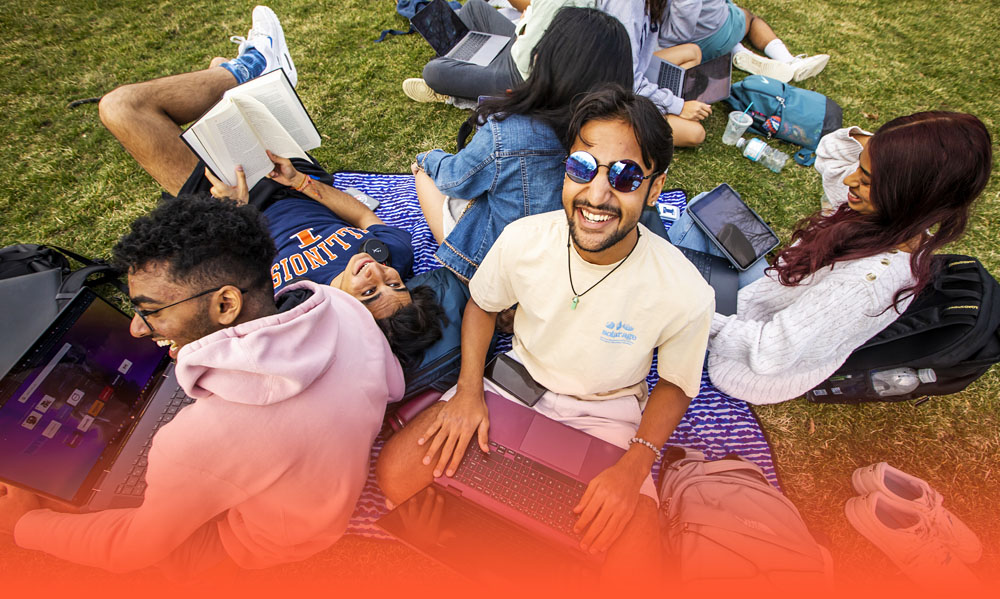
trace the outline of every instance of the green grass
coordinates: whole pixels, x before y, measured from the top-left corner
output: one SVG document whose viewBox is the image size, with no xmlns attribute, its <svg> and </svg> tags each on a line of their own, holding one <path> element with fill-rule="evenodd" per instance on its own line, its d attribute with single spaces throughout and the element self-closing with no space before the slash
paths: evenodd
<svg viewBox="0 0 1000 599">
<path fill-rule="evenodd" d="M 8 0 L 0 16 L 4 36 L 0 42 L 0 132 L 0 164 L 4 165 L 0 194 L 0 246 L 20 241 L 53 243 L 103 257 L 132 220 L 153 207 L 161 191 L 101 126 L 94 104 L 68 109 L 68 101 L 102 95 L 118 85 L 205 67 L 214 55 L 231 56 L 236 49 L 226 37 L 247 32 L 252 3 L 175 2 Z M 964 392 L 921 405 L 815 406 L 799 400 L 757 410 L 775 451 L 784 487 L 810 524 L 830 536 L 842 571 L 875 574 L 895 572 L 889 561 L 849 527 L 841 512 L 850 493 L 849 473 L 857 466 L 884 460 L 931 481 L 947 497 L 947 503 L 980 534 L 987 551 L 976 571 L 995 579 L 1000 571 L 1000 528 L 992 514 L 1000 501 L 1000 427 L 998 423 L 1000 377 L 996 369 Z M 794 52 L 831 53 L 828 69 L 803 85 L 829 95 L 844 107 L 845 122 L 871 129 L 896 116 L 926 109 L 962 110 L 979 115 L 996 139 L 1000 117 L 1000 73 L 992 57 L 1000 15 L 988 1 L 817 0 L 813 2 L 746 0 L 740 3 L 764 16 Z M 325 139 L 314 155 L 329 169 L 405 172 L 415 153 L 435 146 L 453 150 L 455 133 L 466 114 L 448 106 L 410 103 L 400 92 L 401 80 L 418 74 L 433 52 L 416 34 L 371 44 L 380 29 L 403 27 L 390 0 L 323 0 L 306 3 L 282 1 L 271 4 L 281 19 L 300 74 L 298 90 Z M 816 209 L 822 193 L 817 172 L 792 165 L 778 176 L 744 159 L 719 141 L 727 109 L 720 105 L 705 123 L 709 139 L 700 149 L 677 152 L 667 185 L 695 193 L 728 181 L 786 238 L 797 219 Z M 403 547 L 347 539 L 309 563 L 335 576 L 379 575 L 385 563 L 422 562 Z M 982 197 L 965 238 L 950 250 L 979 256 L 994 273 L 999 273 L 1000 181 L 995 177 Z M 0 550 L 0 572 L 7 571 L 5 556 L 21 555 L 28 573 L 45 573 L 49 560 L 8 549 Z"/>
</svg>

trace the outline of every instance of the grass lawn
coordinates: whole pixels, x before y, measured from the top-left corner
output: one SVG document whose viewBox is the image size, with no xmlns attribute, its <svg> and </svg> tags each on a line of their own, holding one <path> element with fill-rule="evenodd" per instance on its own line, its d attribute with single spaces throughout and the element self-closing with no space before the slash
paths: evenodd
<svg viewBox="0 0 1000 599">
<path fill-rule="evenodd" d="M 4 35 L 0 45 L 0 164 L 6 164 L 0 190 L 0 246 L 18 242 L 50 243 L 102 257 L 131 221 L 153 207 L 161 191 L 100 124 L 95 103 L 68 109 L 72 100 L 99 96 L 119 85 L 206 67 L 213 56 L 233 56 L 237 47 L 226 40 L 249 29 L 252 2 L 93 0 L 6 0 L 0 19 Z M 841 508 L 852 493 L 848 476 L 857 467 L 883 460 L 929 481 L 946 496 L 946 504 L 980 534 L 987 551 L 975 571 L 995 581 L 1000 574 L 1000 527 L 994 513 L 1000 502 L 1000 373 L 996 368 L 964 392 L 920 405 L 815 406 L 799 400 L 756 410 L 772 443 L 784 487 L 812 527 L 829 535 L 841 573 L 898 577 L 894 565 L 848 525 Z M 832 57 L 826 71 L 803 85 L 828 95 L 843 105 L 845 122 L 871 129 L 896 116 L 929 109 L 964 110 L 980 117 L 996 139 L 1000 130 L 1000 73 L 992 57 L 1000 18 L 993 1 L 973 0 L 959 2 L 870 0 L 742 0 L 741 4 L 764 16 L 794 52 L 828 52 Z M 401 80 L 418 74 L 433 53 L 418 35 L 390 38 L 382 44 L 371 43 L 381 29 L 404 27 L 391 0 L 316 0 L 308 3 L 277 0 L 271 5 L 280 17 L 299 73 L 298 91 L 325 139 L 314 155 L 330 170 L 406 171 L 416 152 L 435 147 L 454 149 L 455 132 L 467 114 L 447 105 L 413 103 L 401 93 Z M 790 163 L 780 175 L 747 161 L 720 141 L 727 108 L 719 104 L 705 124 L 709 138 L 700 149 L 677 151 L 667 184 L 694 194 L 728 181 L 786 240 L 796 220 L 817 209 L 822 192 L 817 172 Z M 404 564 L 417 573 L 438 570 L 402 546 L 348 538 L 303 566 L 332 577 L 373 578 Z M 1000 274 L 1000 180 L 995 176 L 980 200 L 965 238 L 949 250 L 978 256 L 993 273 Z M 0 575 L 49 576 L 52 560 L 0 544 Z M 66 568 L 66 577 L 89 576 L 83 568 Z"/>
</svg>

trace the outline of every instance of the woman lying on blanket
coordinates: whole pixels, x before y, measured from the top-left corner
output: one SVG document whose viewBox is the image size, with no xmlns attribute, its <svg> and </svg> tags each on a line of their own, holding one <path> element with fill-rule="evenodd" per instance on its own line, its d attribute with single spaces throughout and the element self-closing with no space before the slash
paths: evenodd
<svg viewBox="0 0 1000 599">
<path fill-rule="evenodd" d="M 944 112 L 925 112 L 898 118 L 882 126 L 874 135 L 855 127 L 838 130 L 820 140 L 815 166 L 822 176 L 828 209 L 800 221 L 788 247 L 781 251 L 766 275 L 740 290 L 736 315 L 714 317 L 709 344 L 708 369 L 713 383 L 726 394 L 757 404 L 775 403 L 798 397 L 833 374 L 853 350 L 894 321 L 931 278 L 931 254 L 963 235 L 973 201 L 987 185 L 992 165 L 990 137 L 984 125 L 973 115 Z"/>
<path fill-rule="evenodd" d="M 209 184 L 212 196 L 257 205 L 267 219 L 269 232 L 278 250 L 271 272 L 275 292 L 298 277 L 331 285 L 358 299 L 372 314 L 386 336 L 395 355 L 405 367 L 418 362 L 426 348 L 441 337 L 442 309 L 432 289 L 425 286 L 408 287 L 403 280 L 411 274 L 413 259 L 410 233 L 401 228 L 388 226 L 365 205 L 331 186 L 332 178 L 321 166 L 307 160 L 283 158 L 268 152 L 275 168 L 252 190 L 247 190 L 244 172 L 237 170 L 238 187 L 230 187 L 206 170 L 191 177 L 195 182 L 180 190 L 185 193 L 203 192 Z M 260 201 L 263 195 L 270 196 L 268 201 Z"/>
<path fill-rule="evenodd" d="M 628 33 L 618 20 L 594 9 L 562 8 L 533 50 L 533 65 L 530 78 L 503 97 L 484 101 L 460 132 L 458 154 L 450 154 L 438 149 L 418 155 L 413 168 L 419 202 L 435 239 L 441 244 L 436 256 L 447 267 L 468 281 L 506 224 L 524 216 L 562 209 L 561 196 L 566 154 L 563 141 L 575 99 L 604 82 L 615 82 L 629 89 L 633 86 Z M 463 147 L 472 124 L 481 127 L 467 146 Z"/>
</svg>

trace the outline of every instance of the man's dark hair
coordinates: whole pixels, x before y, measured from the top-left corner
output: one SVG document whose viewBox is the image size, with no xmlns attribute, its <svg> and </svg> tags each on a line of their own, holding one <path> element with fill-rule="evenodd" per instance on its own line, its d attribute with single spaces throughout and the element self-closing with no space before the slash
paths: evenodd
<svg viewBox="0 0 1000 599">
<path fill-rule="evenodd" d="M 585 124 L 591 121 L 619 121 L 627 123 L 634 132 L 646 168 L 651 168 L 657 174 L 664 173 L 672 160 L 673 148 L 672 130 L 652 101 L 616 84 L 608 84 L 586 95 L 577 106 L 572 116 L 564 142 L 564 146 L 568 152 L 576 140 Z"/>
<path fill-rule="evenodd" d="M 155 262 L 164 262 L 168 267 L 169 276 L 175 281 L 205 289 L 230 284 L 246 289 L 252 296 L 273 297 L 270 269 L 276 250 L 263 218 L 256 208 L 226 200 L 218 200 L 206 194 L 164 199 L 152 212 L 132 222 L 130 232 L 122 237 L 112 250 L 112 262 L 122 272 L 136 272 Z"/>
<path fill-rule="evenodd" d="M 447 318 L 442 307 L 437 301 L 436 294 L 433 289 L 425 285 L 420 285 L 410 290 L 411 303 L 403 307 L 390 316 L 376 321 L 386 338 L 392 351 L 404 368 L 419 365 L 425 350 L 442 337 L 442 327 L 447 324 Z"/>
</svg>

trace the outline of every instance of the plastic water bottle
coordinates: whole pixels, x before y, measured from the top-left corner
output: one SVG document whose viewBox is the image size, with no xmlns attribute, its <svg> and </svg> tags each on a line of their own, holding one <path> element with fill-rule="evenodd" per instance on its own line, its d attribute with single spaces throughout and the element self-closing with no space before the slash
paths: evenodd
<svg viewBox="0 0 1000 599">
<path fill-rule="evenodd" d="M 927 368 L 917 370 L 907 367 L 890 369 L 872 371 L 871 376 L 872 385 L 877 394 L 882 397 L 889 396 L 902 395 L 912 392 L 922 383 L 936 382 L 936 374 L 933 369 Z"/>
<path fill-rule="evenodd" d="M 759 162 L 774 172 L 779 174 L 790 156 L 776 149 L 769 147 L 761 138 L 752 138 L 749 140 L 742 138 L 736 142 L 736 147 L 742 149 L 743 155 L 747 158 L 755 162 Z"/>
</svg>

